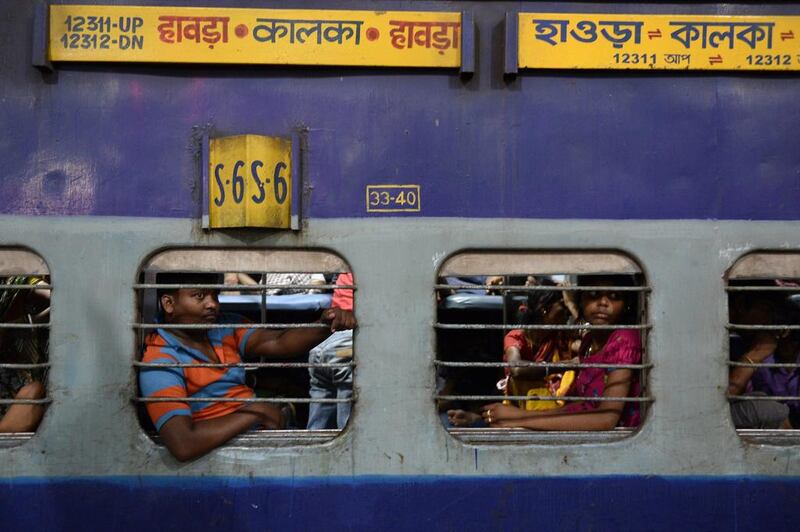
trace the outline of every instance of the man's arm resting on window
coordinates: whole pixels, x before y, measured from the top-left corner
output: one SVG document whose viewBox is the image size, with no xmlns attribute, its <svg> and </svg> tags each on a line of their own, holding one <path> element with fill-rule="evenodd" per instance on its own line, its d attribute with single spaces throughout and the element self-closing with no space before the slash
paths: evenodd
<svg viewBox="0 0 800 532">
<path fill-rule="evenodd" d="M 162 441 L 174 457 L 180 461 L 188 461 L 199 457 L 220 446 L 232 438 L 248 430 L 257 424 L 261 424 L 270 429 L 280 428 L 280 412 L 275 406 L 264 403 L 255 403 L 246 406 L 228 415 L 207 420 L 193 422 L 190 416 L 181 415 L 172 417 L 161 428 L 159 432 Z"/>
</svg>

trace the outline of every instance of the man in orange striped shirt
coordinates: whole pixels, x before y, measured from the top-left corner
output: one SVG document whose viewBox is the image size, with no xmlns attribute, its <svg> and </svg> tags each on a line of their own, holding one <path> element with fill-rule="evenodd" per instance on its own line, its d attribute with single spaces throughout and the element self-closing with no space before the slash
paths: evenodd
<svg viewBox="0 0 800 532">
<path fill-rule="evenodd" d="M 276 406 L 266 403 L 217 402 L 213 399 L 247 399 L 255 396 L 254 391 L 245 384 L 245 370 L 239 367 L 143 367 L 139 376 L 139 383 L 144 397 L 176 399 L 172 401 L 147 403 L 147 410 L 165 445 L 178 460 L 184 461 L 196 458 L 223 444 L 231 438 L 256 426 L 274 429 L 283 427 L 282 415 Z M 147 338 L 143 362 L 159 364 L 238 364 L 245 358 L 281 358 L 302 355 L 335 331 L 351 329 L 357 325 L 352 313 L 338 308 L 323 311 L 320 322 L 330 326 L 325 328 L 305 328 L 278 330 L 224 327 L 225 324 L 242 323 L 242 317 L 219 314 L 218 289 L 181 288 L 160 291 L 159 298 L 163 312 L 163 320 L 166 324 L 187 325 L 207 325 L 215 327 L 179 329 L 159 328 Z M 161 284 L 215 284 L 219 282 L 218 276 L 205 274 L 173 274 L 158 277 Z M 209 401 L 185 401 L 186 397 Z"/>
</svg>

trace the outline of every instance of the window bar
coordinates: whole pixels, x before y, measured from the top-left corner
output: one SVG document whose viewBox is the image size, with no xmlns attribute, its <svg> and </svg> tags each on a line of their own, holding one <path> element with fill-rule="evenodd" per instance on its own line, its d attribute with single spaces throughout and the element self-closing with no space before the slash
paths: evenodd
<svg viewBox="0 0 800 532">
<path fill-rule="evenodd" d="M 433 327 L 441 329 L 487 330 L 509 330 L 516 329 L 539 330 L 607 330 L 630 329 L 652 329 L 652 324 L 637 324 L 603 325 L 578 324 L 570 325 L 546 325 L 538 324 L 534 325 L 516 324 L 449 324 L 438 322 L 434 322 Z"/>
<path fill-rule="evenodd" d="M 550 286 L 530 285 L 532 286 L 518 285 L 477 285 L 465 284 L 459 285 L 435 284 L 433 289 L 452 290 L 474 290 L 477 288 L 484 288 L 488 290 L 495 290 L 532 291 L 554 291 L 558 292 L 565 291 L 617 291 L 644 292 L 652 290 L 649 286 Z M 800 291 L 798 287 L 794 291 Z"/>
<path fill-rule="evenodd" d="M 313 323 L 267 323 L 263 324 L 245 323 L 211 324 L 171 324 L 149 323 L 134 323 L 130 325 L 135 328 L 146 329 L 163 329 L 167 330 L 174 329 L 210 329 L 233 328 L 260 329 L 278 329 L 301 328 L 328 328 L 329 325 L 322 323 Z"/>
<path fill-rule="evenodd" d="M 354 397 L 348 398 L 323 398 L 289 397 L 264 397 L 242 398 L 219 398 L 197 397 L 182 397 L 178 398 L 162 397 L 135 397 L 133 401 L 143 403 L 157 403 L 161 402 L 180 403 L 196 403 L 200 402 L 207 403 L 323 403 L 327 404 L 346 403 L 355 403 L 356 399 Z"/>
<path fill-rule="evenodd" d="M 800 396 L 771 396 L 767 395 L 763 396 L 757 395 L 728 395 L 726 396 L 729 400 L 756 401 L 766 401 L 770 400 L 775 401 L 796 401 L 800 400 Z"/>
<path fill-rule="evenodd" d="M 293 285 L 269 284 L 258 285 L 224 284 L 178 283 L 169 284 L 145 283 L 133 284 L 133 288 L 138 290 L 151 289 L 171 290 L 195 288 L 200 289 L 235 290 L 245 290 L 254 292 L 269 289 L 284 289 L 288 288 L 297 289 L 334 289 L 338 288 L 356 290 L 356 285 L 316 284 L 291 284 Z"/>
<path fill-rule="evenodd" d="M 537 401 L 578 401 L 585 402 L 591 401 L 608 402 L 615 401 L 647 403 L 656 401 L 650 397 L 616 397 L 594 396 L 540 396 L 536 395 L 524 396 L 486 395 L 437 395 L 433 396 L 434 400 L 465 401 L 524 401 L 532 400 Z"/>
<path fill-rule="evenodd" d="M 247 369 L 262 368 L 330 368 L 356 367 L 356 362 L 330 363 L 313 363 L 291 362 L 284 363 L 268 362 L 259 362 L 223 363 L 147 363 L 138 361 L 134 361 L 133 365 L 137 367 L 150 368 L 243 368 Z"/>
<path fill-rule="evenodd" d="M 28 404 L 47 404 L 52 403 L 52 399 L 48 397 L 40 399 L 0 399 L 0 405 Z"/>
<path fill-rule="evenodd" d="M 615 369 L 646 369 L 654 367 L 652 363 L 640 364 L 619 364 L 597 363 L 539 362 L 452 362 L 435 360 L 434 364 L 438 366 L 447 367 L 499 367 L 522 368 L 592 368 Z"/>
<path fill-rule="evenodd" d="M 736 330 L 758 330 L 782 332 L 789 330 L 800 330 L 800 324 L 768 325 L 750 325 L 729 323 L 725 325 L 727 329 Z"/>
<path fill-rule="evenodd" d="M 763 291 L 784 292 L 796 292 L 800 293 L 800 286 L 727 286 L 725 291 L 732 292 L 738 292 L 753 291 L 758 292 Z"/>
<path fill-rule="evenodd" d="M 504 326 L 509 324 L 507 304 L 506 304 L 509 292 L 508 290 L 502 288 L 501 292 L 502 302 L 502 322 Z"/>
<path fill-rule="evenodd" d="M 11 329 L 32 329 L 49 328 L 51 323 L 0 323 L 0 328 Z"/>
<path fill-rule="evenodd" d="M 756 363 L 743 362 L 735 361 L 729 361 L 726 363 L 730 366 L 739 367 L 764 368 L 800 368 L 800 363 L 764 363 L 766 362 Z"/>
<path fill-rule="evenodd" d="M 260 310 L 260 323 L 265 324 L 267 323 L 267 296 L 266 292 L 268 288 L 266 287 L 265 282 L 266 276 L 266 272 L 261 272 L 259 281 L 258 285 L 260 286 L 260 294 L 261 298 L 259 312 Z"/>
<path fill-rule="evenodd" d="M 0 284 L 0 291 L 11 290 L 52 290 L 53 286 L 49 284 L 34 284 L 32 285 L 28 284 L 22 285 L 4 284 Z"/>
</svg>

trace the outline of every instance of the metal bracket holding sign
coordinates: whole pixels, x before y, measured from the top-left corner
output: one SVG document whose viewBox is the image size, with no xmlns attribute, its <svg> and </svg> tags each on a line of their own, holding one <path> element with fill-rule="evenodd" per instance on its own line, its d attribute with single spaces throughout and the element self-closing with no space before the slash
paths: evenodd
<svg viewBox="0 0 800 532">
<path fill-rule="evenodd" d="M 472 14 L 467 12 L 461 12 L 461 55 L 460 74 L 464 77 L 475 73 L 476 50 L 475 25 Z"/>
<path fill-rule="evenodd" d="M 518 13 L 506 13 L 505 18 L 504 65 L 504 75 L 516 75 L 518 72 L 518 52 L 519 30 L 519 24 L 517 23 Z"/>
<path fill-rule="evenodd" d="M 209 229 L 234 228 L 257 228 L 300 229 L 300 208 L 301 196 L 299 164 L 300 143 L 295 135 L 293 139 L 255 135 L 239 135 L 227 137 L 211 138 L 204 136 L 202 150 L 203 211 L 202 226 Z"/>
<path fill-rule="evenodd" d="M 49 60 L 48 55 L 49 19 L 49 5 L 44 2 L 37 2 L 34 8 L 34 12 L 32 33 L 33 37 L 32 48 L 32 65 L 44 71 L 51 72 L 53 68 Z"/>
<path fill-rule="evenodd" d="M 703 70 L 800 71 L 800 16 L 761 16 L 601 14 L 567 13 L 518 13 L 516 17 L 506 16 L 506 74 L 515 74 L 518 69 L 593 69 L 616 70 Z"/>
</svg>

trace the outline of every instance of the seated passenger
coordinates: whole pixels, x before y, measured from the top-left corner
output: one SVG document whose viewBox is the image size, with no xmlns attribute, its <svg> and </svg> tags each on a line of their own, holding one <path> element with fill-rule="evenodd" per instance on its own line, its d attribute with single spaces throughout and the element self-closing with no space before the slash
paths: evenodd
<svg viewBox="0 0 800 532">
<path fill-rule="evenodd" d="M 525 329 L 515 329 L 508 332 L 504 339 L 503 361 L 511 363 L 520 362 L 557 362 L 571 359 L 568 336 L 565 331 L 556 331 Z M 567 320 L 568 312 L 560 290 L 529 292 L 526 305 L 520 319 L 522 324 L 531 325 L 564 325 Z M 509 396 L 524 396 L 530 394 L 541 395 L 546 392 L 554 381 L 560 381 L 560 374 L 547 375 L 547 371 L 540 367 L 505 367 L 505 377 L 497 386 Z M 448 415 L 448 422 L 454 426 L 474 425 L 481 418 L 479 414 L 462 410 L 449 410 Z M 558 405 L 550 401 L 530 400 L 532 401 L 515 401 L 518 407 L 529 410 L 552 408 Z M 541 285 L 557 287 L 552 281 L 542 280 Z M 552 377 L 546 382 L 546 377 Z"/>
<path fill-rule="evenodd" d="M 0 334 L 0 363 L 33 364 L 46 362 L 48 353 L 47 329 L 1 329 Z M 4 323 L 35 323 L 46 322 L 49 318 L 49 289 L 11 289 L 0 291 L 0 314 Z M 0 398 L 18 400 L 36 400 L 45 398 L 45 372 L 41 370 L 0 368 Z M 0 433 L 29 432 L 36 429 L 44 414 L 44 406 L 40 404 L 15 403 L 8 405 L 0 405 Z M 29 276 L 11 276 L 2 280 L 2 284 L 11 285 L 37 285 L 46 284 L 45 278 Z"/>
<path fill-rule="evenodd" d="M 751 381 L 754 391 L 764 393 L 769 396 L 786 396 L 800 397 L 800 368 L 779 368 L 758 368 L 755 372 Z M 783 363 L 800 364 L 800 331 L 796 330 L 779 335 L 775 350 L 770 355 L 763 359 L 763 363 Z M 788 407 L 788 420 L 781 424 L 781 428 L 800 428 L 800 398 L 795 400 L 781 401 L 782 404 Z"/>
<path fill-rule="evenodd" d="M 320 364 L 341 364 L 340 367 L 309 367 L 310 385 L 309 394 L 311 398 L 322 399 L 352 399 L 353 383 L 353 368 L 348 363 L 353 359 L 353 330 L 336 331 L 320 344 L 310 351 L 309 362 Z M 348 402 L 334 403 L 325 403 L 311 402 L 309 408 L 308 429 L 343 429 L 350 415 L 352 404 Z M 336 288 L 333 293 L 331 307 L 353 312 L 353 290 Z M 353 274 L 348 272 L 338 275 L 336 285 L 354 285 Z"/>
<path fill-rule="evenodd" d="M 139 382 L 143 396 L 150 398 L 169 398 L 175 401 L 146 403 L 148 412 L 163 442 L 176 459 L 183 461 L 194 459 L 218 447 L 236 435 L 256 427 L 272 429 L 282 428 L 285 421 L 278 407 L 269 403 L 214 402 L 218 398 L 254 398 L 254 392 L 245 382 L 244 368 L 172 367 L 142 367 Z M 352 313 L 335 308 L 323 311 L 320 322 L 331 326 L 324 328 L 303 328 L 279 330 L 224 327 L 220 328 L 158 329 L 147 337 L 143 361 L 147 363 L 164 364 L 240 363 L 243 358 L 277 358 L 301 355 L 335 331 L 351 329 L 356 325 Z M 244 318 L 232 315 L 219 315 L 218 290 L 182 288 L 159 290 L 159 298 L 165 324 L 202 325 L 242 323 Z M 162 274 L 157 278 L 160 284 L 215 284 L 220 282 L 217 274 Z M 208 398 L 207 402 L 185 402 L 184 398 Z"/>
<path fill-rule="evenodd" d="M 797 363 L 800 359 L 800 336 L 797 331 L 781 333 L 773 330 L 759 331 L 745 331 L 731 338 L 731 359 L 751 364 L 770 363 Z M 800 370 L 796 368 L 762 368 L 739 366 L 730 369 L 728 395 L 767 396 L 800 396 Z M 735 428 L 754 429 L 789 429 L 795 426 L 800 427 L 800 400 L 787 402 L 766 400 L 732 400 L 731 413 Z M 773 325 L 784 320 L 779 318 L 778 314 L 786 315 L 788 311 L 780 299 L 759 294 L 738 293 L 731 297 L 730 315 L 733 323 L 752 325 Z M 743 355 L 736 353 L 737 336 L 748 345 Z"/>
<path fill-rule="evenodd" d="M 527 411 L 514 406 L 495 403 L 482 407 L 482 417 L 492 427 L 517 427 L 538 430 L 567 431 L 610 430 L 617 426 L 638 427 L 640 415 L 638 404 L 634 402 L 585 400 L 551 410 Z M 642 352 L 639 332 L 634 329 L 617 329 L 613 330 L 592 330 L 583 337 L 580 349 L 580 363 L 621 364 L 640 364 Z M 639 380 L 632 369 L 581 368 L 570 396 L 618 398 L 635 397 L 640 394 Z M 598 326 L 631 323 L 634 318 L 633 292 L 607 290 L 581 291 L 579 300 L 582 317 L 592 325 Z M 579 286 L 634 286 L 633 278 L 623 275 L 587 275 L 579 277 Z"/>
</svg>

